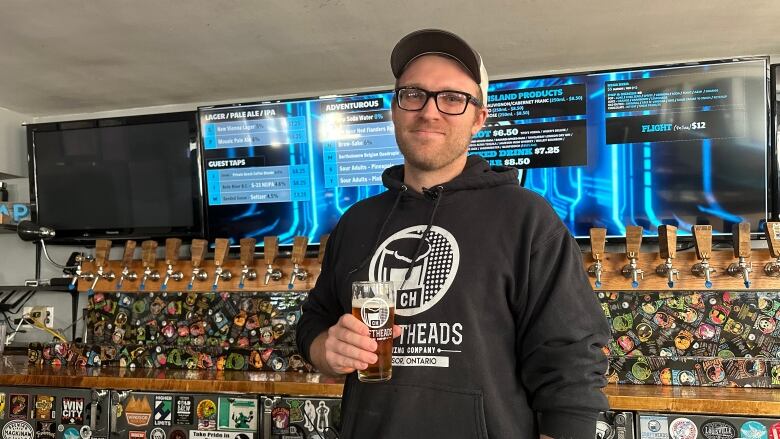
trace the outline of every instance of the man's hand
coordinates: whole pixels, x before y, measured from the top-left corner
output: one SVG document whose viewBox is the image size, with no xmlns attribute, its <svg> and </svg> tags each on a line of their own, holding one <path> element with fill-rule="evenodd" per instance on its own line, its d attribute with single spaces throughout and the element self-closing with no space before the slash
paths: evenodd
<svg viewBox="0 0 780 439">
<path fill-rule="evenodd" d="M 315 366 L 322 372 L 331 375 L 339 375 L 352 373 L 356 370 L 363 370 L 378 360 L 375 352 L 378 344 L 369 336 L 369 329 L 364 323 L 350 314 L 343 314 L 337 323 L 321 334 L 314 340 L 310 348 L 310 357 Z M 401 326 L 393 325 L 393 337 L 395 338 L 401 335 L 402 331 Z"/>
</svg>

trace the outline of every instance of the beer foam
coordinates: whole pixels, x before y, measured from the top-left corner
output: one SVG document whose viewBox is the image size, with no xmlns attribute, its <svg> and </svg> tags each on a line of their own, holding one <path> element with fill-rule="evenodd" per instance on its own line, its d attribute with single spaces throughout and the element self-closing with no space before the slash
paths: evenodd
<svg viewBox="0 0 780 439">
<path fill-rule="evenodd" d="M 381 300 L 385 302 L 388 306 L 388 307 L 392 309 L 396 308 L 394 303 L 390 303 L 387 299 L 379 298 L 353 298 L 352 301 L 352 307 L 361 308 L 362 308 L 365 303 L 370 300 Z"/>
</svg>

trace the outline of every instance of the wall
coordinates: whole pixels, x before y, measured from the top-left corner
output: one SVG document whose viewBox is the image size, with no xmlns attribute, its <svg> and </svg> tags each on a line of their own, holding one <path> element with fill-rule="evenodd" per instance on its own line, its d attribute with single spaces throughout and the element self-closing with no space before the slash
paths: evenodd
<svg viewBox="0 0 780 439">
<path fill-rule="evenodd" d="M 9 201 L 29 202 L 29 185 L 27 177 L 27 161 L 26 132 L 23 123 L 33 121 L 31 117 L 0 108 L 0 171 L 26 177 L 9 180 Z M 3 286 L 13 286 L 24 285 L 25 280 L 35 278 L 35 245 L 22 241 L 13 233 L 0 234 L 0 292 Z M 39 290 L 29 301 L 27 305 L 46 305 L 55 307 L 54 323 L 56 328 L 64 328 L 71 324 L 71 297 L 68 293 Z M 51 337 L 41 331 L 27 328 L 26 333 L 19 333 L 14 341 L 24 343 L 31 341 L 47 341 Z M 61 263 L 66 261 L 73 248 L 51 248 L 52 257 Z M 43 261 L 42 278 L 61 277 L 61 271 Z M 86 295 L 81 295 L 80 300 L 80 308 L 86 305 Z"/>
</svg>

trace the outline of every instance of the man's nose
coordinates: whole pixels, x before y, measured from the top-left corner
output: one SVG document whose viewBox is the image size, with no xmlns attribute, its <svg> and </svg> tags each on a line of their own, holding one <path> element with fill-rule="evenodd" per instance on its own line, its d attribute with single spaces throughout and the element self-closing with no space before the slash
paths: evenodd
<svg viewBox="0 0 780 439">
<path fill-rule="evenodd" d="M 435 101 L 435 97 L 429 97 L 421 110 L 419 110 L 420 117 L 428 119 L 437 119 L 441 117 L 441 114 L 438 109 L 437 105 Z"/>
</svg>

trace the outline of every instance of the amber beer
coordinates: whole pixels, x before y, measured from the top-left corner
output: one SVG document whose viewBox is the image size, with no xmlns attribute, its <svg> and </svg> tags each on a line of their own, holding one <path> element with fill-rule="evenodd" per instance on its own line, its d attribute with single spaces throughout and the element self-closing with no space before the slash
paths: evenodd
<svg viewBox="0 0 780 439">
<path fill-rule="evenodd" d="M 358 379 L 363 382 L 376 382 L 389 380 L 392 375 L 392 359 L 394 312 L 395 308 L 395 290 L 392 282 L 354 282 L 353 286 L 352 307 L 352 315 L 368 326 L 370 335 L 377 343 L 377 348 L 375 352 L 378 358 L 376 362 L 369 365 L 367 369 L 358 371 Z"/>
</svg>

